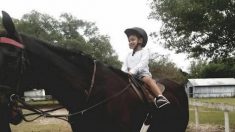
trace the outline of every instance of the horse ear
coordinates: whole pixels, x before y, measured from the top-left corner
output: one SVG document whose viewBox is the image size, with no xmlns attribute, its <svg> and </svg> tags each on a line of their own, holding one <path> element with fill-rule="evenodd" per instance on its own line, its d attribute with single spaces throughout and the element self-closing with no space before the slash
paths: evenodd
<svg viewBox="0 0 235 132">
<path fill-rule="evenodd" d="M 19 37 L 17 32 L 15 28 L 15 26 L 12 19 L 8 13 L 4 11 L 2 11 L 2 19 L 3 27 L 6 29 L 7 33 L 9 36 L 10 37 L 18 41 L 19 41 Z"/>
</svg>

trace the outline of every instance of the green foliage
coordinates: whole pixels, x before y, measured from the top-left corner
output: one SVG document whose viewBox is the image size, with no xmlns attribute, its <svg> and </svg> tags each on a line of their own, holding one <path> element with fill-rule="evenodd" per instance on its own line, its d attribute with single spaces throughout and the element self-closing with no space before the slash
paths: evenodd
<svg viewBox="0 0 235 132">
<path fill-rule="evenodd" d="M 161 20 L 163 21 L 163 25 L 160 32 L 161 34 L 161 38 L 165 40 L 164 43 L 167 48 L 176 50 L 176 52 L 184 52 L 188 53 L 193 57 L 199 57 L 203 56 L 214 59 L 219 57 L 224 59 L 230 57 L 234 57 L 235 55 L 235 2 L 231 0 L 153 0 L 151 3 L 151 9 L 150 18 Z"/>
<path fill-rule="evenodd" d="M 220 60 L 212 61 L 208 63 L 204 61 L 200 60 L 197 62 L 191 62 L 190 73 L 190 77 L 193 78 L 234 78 L 235 76 L 235 66 L 234 59 L 232 58 L 228 59 L 227 58 L 225 62 L 225 60 Z"/>
<path fill-rule="evenodd" d="M 23 15 L 23 17 L 19 20 L 15 21 L 15 24 L 17 28 L 17 30 L 26 34 L 32 35 L 43 40 L 51 42 L 58 41 L 59 41 L 62 39 L 62 35 L 59 30 L 59 22 L 54 18 L 46 14 L 42 14 L 36 11 L 32 11 L 31 13 Z"/>
<path fill-rule="evenodd" d="M 175 63 L 170 62 L 168 57 L 166 56 L 157 56 L 157 57 L 150 60 L 150 70 L 153 76 L 153 78 L 167 78 L 179 83 L 185 83 L 186 79 L 187 79 L 187 75 L 183 72 L 182 71 L 182 70 L 177 68 Z"/>
<path fill-rule="evenodd" d="M 109 37 L 107 36 L 102 35 L 94 37 L 93 37 L 87 42 L 92 46 L 92 50 L 91 55 L 95 57 L 99 60 L 107 64 L 113 65 L 114 67 L 119 68 L 121 67 L 121 63 L 119 63 L 116 61 L 118 58 L 117 54 L 116 54 L 112 48 L 111 43 L 110 45 Z"/>
<path fill-rule="evenodd" d="M 190 73 L 189 77 L 192 78 L 201 78 L 202 76 L 202 72 L 203 68 L 207 65 L 207 62 L 202 60 L 198 60 L 196 63 L 196 61 L 192 61 L 190 67 Z"/>
<path fill-rule="evenodd" d="M 15 24 L 18 31 L 28 34 L 48 42 L 65 47 L 65 48 L 75 50 L 80 50 L 85 53 L 90 55 L 96 59 L 114 67 L 119 68 L 121 67 L 121 63 L 118 59 L 118 57 L 112 47 L 108 36 L 99 34 L 99 31 L 95 24 L 95 23 L 82 20 L 76 18 L 70 14 L 66 13 L 61 14 L 60 18 L 58 20 L 47 14 L 42 14 L 36 11 L 32 11 L 29 13 L 24 15 L 20 20 L 14 19 Z"/>
<path fill-rule="evenodd" d="M 204 78 L 231 78 L 235 77 L 235 71 L 234 69 L 235 65 L 231 66 L 227 65 L 223 63 L 209 63 L 208 65 L 203 68 L 201 77 Z"/>
</svg>

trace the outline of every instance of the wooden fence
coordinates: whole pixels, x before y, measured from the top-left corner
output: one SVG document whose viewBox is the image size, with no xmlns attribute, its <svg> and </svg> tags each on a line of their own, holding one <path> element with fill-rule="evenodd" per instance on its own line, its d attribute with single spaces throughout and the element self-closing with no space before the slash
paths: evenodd
<svg viewBox="0 0 235 132">
<path fill-rule="evenodd" d="M 213 108 L 218 109 L 222 111 L 224 111 L 224 122 L 225 132 L 230 132 L 229 121 L 229 112 L 231 111 L 235 111 L 235 106 L 228 105 L 224 104 L 216 103 L 207 103 L 195 101 L 190 101 L 189 104 L 193 106 L 195 106 L 195 121 L 196 129 L 200 128 L 199 127 L 199 114 L 198 107 L 202 107 Z"/>
</svg>

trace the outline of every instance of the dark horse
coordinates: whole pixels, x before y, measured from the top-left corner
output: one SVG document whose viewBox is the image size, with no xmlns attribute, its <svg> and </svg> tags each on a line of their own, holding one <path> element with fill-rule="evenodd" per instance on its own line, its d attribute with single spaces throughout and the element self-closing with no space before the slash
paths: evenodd
<svg viewBox="0 0 235 132">
<path fill-rule="evenodd" d="M 60 102 L 70 113 L 69 122 L 73 131 L 90 132 L 138 132 L 140 129 L 150 108 L 145 101 L 144 102 L 130 84 L 127 74 L 117 69 L 113 68 L 93 59 L 89 56 L 80 51 L 71 51 L 62 48 L 23 34 L 18 34 L 10 17 L 6 12 L 3 12 L 3 25 L 6 29 L 5 33 L 1 34 L 1 38 L 9 40 L 5 42 L 3 40 L 0 44 L 0 91 L 5 87 L 6 94 L 1 93 L 6 101 L 0 104 L 5 107 L 0 107 L 1 114 L 0 125 L 0 131 L 10 131 L 9 123 L 11 122 L 7 114 L 9 109 L 7 103 L 11 92 L 22 96 L 24 91 L 35 88 L 43 88 Z M 157 82 L 164 84 L 166 88 L 164 94 L 171 103 L 168 107 L 152 112 L 153 116 L 150 127 L 148 131 L 169 132 L 185 132 L 188 122 L 188 99 L 183 86 L 167 79 L 162 79 Z"/>
</svg>

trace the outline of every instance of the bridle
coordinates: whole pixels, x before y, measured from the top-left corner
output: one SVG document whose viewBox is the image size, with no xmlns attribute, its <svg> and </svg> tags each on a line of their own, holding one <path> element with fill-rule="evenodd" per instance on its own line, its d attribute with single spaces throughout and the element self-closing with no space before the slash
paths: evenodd
<svg viewBox="0 0 235 132">
<path fill-rule="evenodd" d="M 61 107 L 56 108 L 44 111 L 33 106 L 25 102 L 22 97 L 21 97 L 17 94 L 12 94 L 10 97 L 10 102 L 16 102 L 20 104 L 19 107 L 33 112 L 28 114 L 23 114 L 22 117 L 24 121 L 29 122 L 33 121 L 39 118 L 40 117 L 50 117 L 57 118 L 63 120 L 68 121 L 68 118 L 74 116 L 82 115 L 86 112 L 96 108 L 97 107 L 108 102 L 124 93 L 125 91 L 131 87 L 133 87 L 129 82 L 125 87 L 125 88 L 111 96 L 93 105 L 81 110 L 80 111 L 69 114 L 57 115 L 53 115 L 48 112 L 50 112 L 58 110 L 64 108 L 63 106 Z M 0 43 L 8 44 L 16 47 L 22 49 L 22 51 L 25 49 L 24 45 L 12 39 L 5 37 L 0 37 Z M 87 93 L 87 97 L 86 101 L 88 102 L 90 98 L 91 93 L 94 87 L 94 83 L 96 72 L 96 68 L 97 68 L 96 64 L 96 60 L 94 60 L 93 72 L 90 86 L 88 90 L 85 90 L 86 95 Z M 24 70 L 22 64 L 24 64 L 25 58 L 23 53 L 24 52 L 22 52 L 20 65 L 21 63 L 20 70 L 21 76 L 19 77 L 17 87 L 16 93 L 20 92 L 19 91 L 20 86 L 21 82 L 21 77 L 23 76 L 23 72 Z M 33 115 L 38 115 L 38 116 L 30 120 L 26 119 L 26 116 L 30 116 Z M 10 86 L 5 86 L 5 85 L 3 86 L 8 87 Z M 1 84 L 0 86 L 1 88 Z"/>
</svg>

